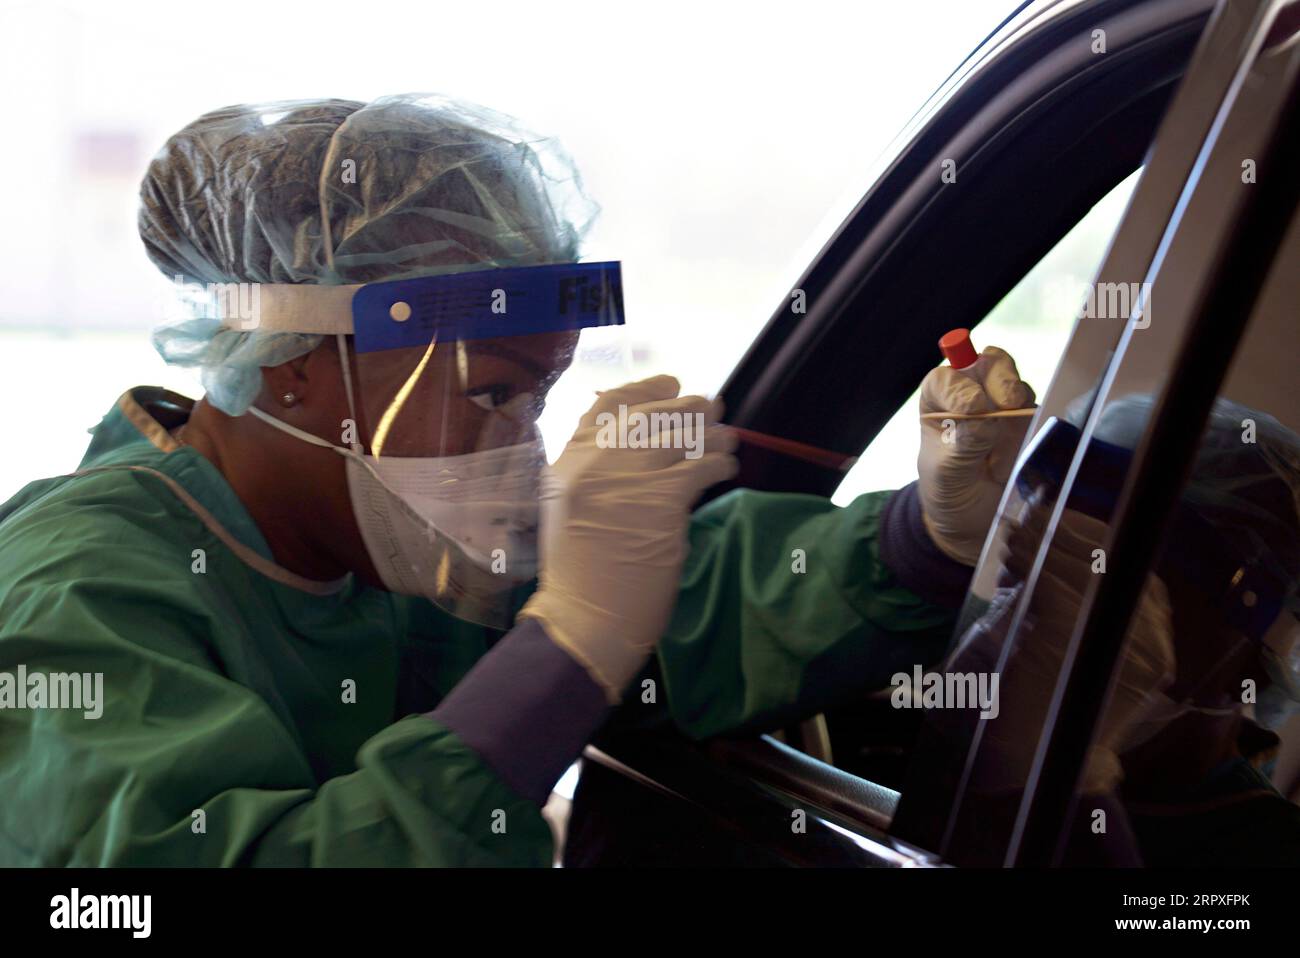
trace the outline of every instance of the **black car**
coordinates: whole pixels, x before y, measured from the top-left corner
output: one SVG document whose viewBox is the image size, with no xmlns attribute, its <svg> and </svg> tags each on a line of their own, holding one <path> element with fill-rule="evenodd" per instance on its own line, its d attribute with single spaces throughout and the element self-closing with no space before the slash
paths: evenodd
<svg viewBox="0 0 1300 958">
<path fill-rule="evenodd" d="M 1300 427 L 1296 364 L 1300 356 L 1300 3 L 1245 0 L 1046 0 L 1024 4 L 966 59 L 917 116 L 882 173 L 798 283 L 808 309 L 782 304 L 722 390 L 734 424 L 829 450 L 865 451 L 938 359 L 935 342 L 948 329 L 979 325 L 1099 202 L 1126 183 L 1131 195 L 1028 434 L 952 641 L 946 672 L 974 658 L 1003 676 L 1002 709 L 1018 716 L 1010 739 L 937 711 L 892 708 L 890 688 L 854 706 L 757 738 L 704 742 L 610 729 L 587 751 L 568 822 L 565 864 L 1024 865 L 1300 864 L 1300 729 L 1295 721 L 1275 732 L 1250 717 L 1257 692 L 1271 681 L 1253 664 L 1271 623 L 1295 623 L 1294 588 L 1243 553 L 1229 518 L 1211 528 L 1189 501 L 1225 478 L 1211 441 L 1233 415 L 1293 435 Z M 1090 784 L 1120 708 L 1152 577 L 1183 584 L 1160 591 L 1178 665 L 1158 693 L 1166 719 L 1178 719 L 1187 778 L 1141 774 L 1144 761 L 1159 773 L 1161 759 L 1130 750 L 1101 795 Z M 736 486 L 832 495 L 843 474 L 778 452 L 745 447 Z M 1047 635 L 1048 576 L 1064 555 L 1075 515 L 1085 515 L 1102 558 Z M 1279 480 L 1248 505 L 1288 552 L 1300 539 L 1266 498 L 1296 493 Z M 1117 420 L 1127 421 L 1129 442 L 1114 442 Z"/>
</svg>

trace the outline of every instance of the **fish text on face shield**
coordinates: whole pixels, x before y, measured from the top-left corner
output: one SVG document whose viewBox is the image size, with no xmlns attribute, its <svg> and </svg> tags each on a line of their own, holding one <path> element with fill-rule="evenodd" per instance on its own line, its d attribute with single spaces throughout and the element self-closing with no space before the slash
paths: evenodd
<svg viewBox="0 0 1300 958">
<path fill-rule="evenodd" d="M 569 315 L 571 306 L 577 306 L 580 312 L 621 315 L 623 311 L 623 301 L 621 285 L 611 274 L 601 274 L 599 283 L 589 283 L 587 276 L 563 279 L 559 282 L 557 311 L 559 315 Z"/>
<path fill-rule="evenodd" d="M 705 418 L 702 413 L 662 412 L 647 413 L 636 410 L 629 411 L 625 404 L 619 404 L 617 415 L 612 412 L 602 412 L 595 417 L 598 430 L 596 441 L 599 448 L 682 448 L 686 459 L 698 459 L 703 453 Z"/>
</svg>

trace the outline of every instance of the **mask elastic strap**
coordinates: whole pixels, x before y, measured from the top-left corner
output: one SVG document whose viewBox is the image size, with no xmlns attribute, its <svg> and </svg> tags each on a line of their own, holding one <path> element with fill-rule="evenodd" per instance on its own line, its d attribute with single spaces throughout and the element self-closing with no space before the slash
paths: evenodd
<svg viewBox="0 0 1300 958">
<path fill-rule="evenodd" d="M 257 418 L 277 429 L 309 443 L 336 451 L 342 454 L 346 454 L 348 450 L 333 444 L 323 439 L 291 425 L 261 410 L 255 406 L 249 406 L 247 411 Z"/>
<path fill-rule="evenodd" d="M 350 416 L 354 425 L 353 431 L 355 436 L 357 419 L 356 414 L 346 339 L 345 334 L 338 334 L 337 339 Z M 361 454 L 363 450 L 360 442 L 355 439 L 351 445 L 353 453 Z"/>
<path fill-rule="evenodd" d="M 405 502 L 397 491 L 393 489 L 385 477 L 378 472 L 369 460 L 360 450 L 360 444 L 353 444 L 357 448 L 351 449 L 331 443 L 326 440 L 291 425 L 261 410 L 255 406 L 249 406 L 247 411 L 274 428 L 311 444 L 332 450 L 344 457 L 354 460 L 365 469 L 393 496 L 400 501 Z"/>
</svg>

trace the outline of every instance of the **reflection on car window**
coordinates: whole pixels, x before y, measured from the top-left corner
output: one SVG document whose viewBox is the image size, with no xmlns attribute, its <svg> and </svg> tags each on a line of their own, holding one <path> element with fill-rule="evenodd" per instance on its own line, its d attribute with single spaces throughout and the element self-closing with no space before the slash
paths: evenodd
<svg viewBox="0 0 1300 958">
<path fill-rule="evenodd" d="M 978 348 L 989 345 L 1001 346 L 1015 357 L 1022 378 L 1043 393 L 1051 379 L 1079 312 L 1082 287 L 1093 279 L 1138 178 L 1140 169 L 1112 189 L 1044 256 L 979 324 L 972 336 Z M 919 432 L 916 421 L 918 396 L 914 393 L 883 428 L 844 479 L 832 499 L 841 506 L 864 492 L 901 487 L 917 478 L 916 463 L 919 447 Z M 935 348 L 936 364 L 942 359 Z"/>
<path fill-rule="evenodd" d="M 1088 765 L 1109 770 L 1086 776 L 1078 796 L 1083 815 L 1107 802 L 1119 808 L 1118 831 L 1130 838 L 1131 857 L 1148 866 L 1294 865 L 1300 862 L 1300 645 L 1300 396 L 1295 392 L 1292 364 L 1300 349 L 1294 306 L 1300 293 L 1300 221 L 1294 221 L 1273 278 L 1256 309 L 1204 429 L 1191 473 L 1181 490 L 1113 678 L 1113 689 L 1094 737 Z M 1134 448 L 1149 418 L 1153 396 L 1139 389 L 1113 399 L 1106 406 L 1093 436 L 1121 448 Z"/>
<path fill-rule="evenodd" d="M 1300 597 L 1300 398 L 1294 390 L 1293 360 L 1300 351 L 1294 304 L 1300 296 L 1300 223 L 1295 220 L 1206 423 L 1187 480 L 1170 491 L 1171 517 L 1150 566 L 1128 570 L 1142 576 L 1141 591 L 1110 673 L 1111 687 L 1077 771 L 1076 801 L 1056 824 L 1068 864 L 1174 866 L 1296 864 L 1300 857 Z M 893 826 L 898 835 L 939 852 L 954 864 L 1002 864 L 1024 822 L 1026 789 L 1033 780 L 1058 680 L 1096 578 L 1123 568 L 1124 556 L 1109 553 L 1115 507 L 1161 391 L 1174 374 L 1185 324 L 1157 318 L 1131 336 L 1100 399 L 1086 389 L 1041 423 L 1020 462 L 1013 491 L 962 613 L 951 655 L 935 674 L 947 681 L 971 674 L 998 677 L 997 710 L 987 721 L 969 709 L 928 711 Z M 1076 472 L 1065 478 L 1082 438 L 1086 443 Z M 1078 721 L 1067 698 L 1057 722 Z M 1095 402 L 1101 402 L 1090 432 L 1082 430 Z M 1053 507 L 1061 516 L 1045 549 Z"/>
</svg>

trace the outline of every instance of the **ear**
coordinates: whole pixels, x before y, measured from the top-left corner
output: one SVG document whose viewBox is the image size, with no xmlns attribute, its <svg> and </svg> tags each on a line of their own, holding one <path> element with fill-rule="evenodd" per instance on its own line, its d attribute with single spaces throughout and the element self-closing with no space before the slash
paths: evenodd
<svg viewBox="0 0 1300 958">
<path fill-rule="evenodd" d="M 310 353 L 278 365 L 263 367 L 263 399 L 277 406 L 287 407 L 295 405 L 306 398 L 311 388 L 311 377 L 308 372 L 308 361 Z"/>
</svg>

